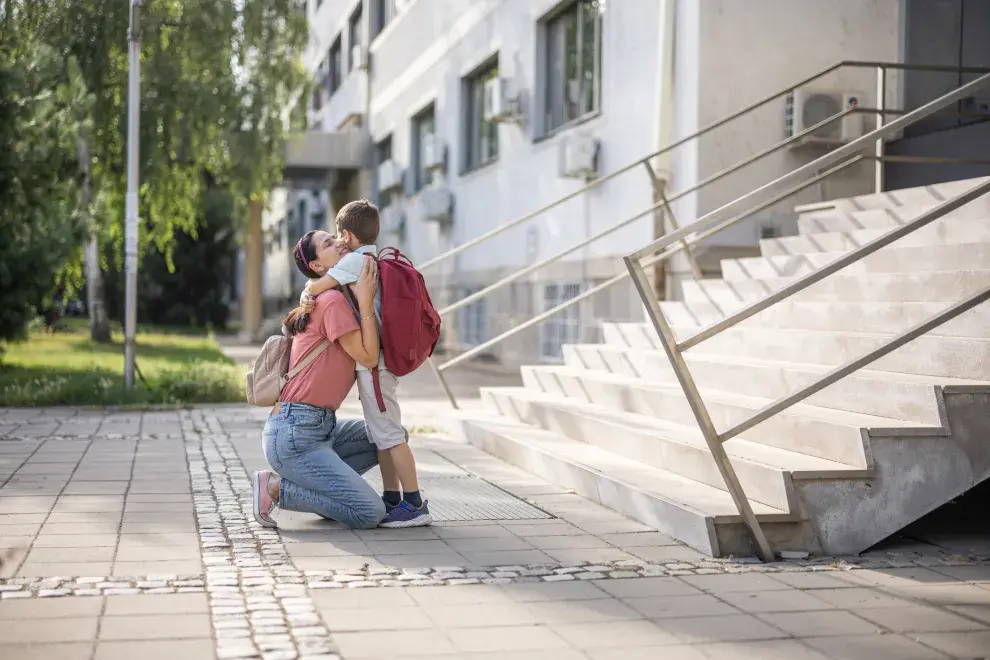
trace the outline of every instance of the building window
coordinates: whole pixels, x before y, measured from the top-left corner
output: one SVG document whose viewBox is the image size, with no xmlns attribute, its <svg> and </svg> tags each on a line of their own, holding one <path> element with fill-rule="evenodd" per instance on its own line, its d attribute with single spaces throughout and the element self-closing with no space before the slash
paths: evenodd
<svg viewBox="0 0 990 660">
<path fill-rule="evenodd" d="M 389 135 L 375 145 L 375 156 L 376 178 L 377 176 L 377 169 L 379 165 L 388 160 L 392 159 L 392 139 Z M 376 189 L 377 197 L 376 202 L 379 207 L 383 209 L 391 204 L 393 200 L 394 191 L 382 191 L 379 186 L 376 179 Z"/>
<path fill-rule="evenodd" d="M 426 165 L 427 161 L 426 146 L 430 136 L 434 135 L 436 130 L 435 108 L 433 104 L 412 118 L 412 138 L 413 170 L 415 174 L 415 190 L 419 190 L 428 185 L 433 183 L 435 174 L 433 170 L 427 169 Z"/>
<path fill-rule="evenodd" d="M 541 327 L 541 356 L 547 360 L 554 361 L 563 360 L 562 345 L 578 343 L 580 339 L 580 303 L 566 309 L 547 319 Z M 543 309 L 547 311 L 579 295 L 581 291 L 581 284 L 572 282 L 571 283 L 549 284 L 544 286 Z"/>
<path fill-rule="evenodd" d="M 546 49 L 544 62 L 546 77 L 544 129 L 549 132 L 600 109 L 601 89 L 602 17 L 605 0 L 579 0 L 568 5 L 561 11 L 545 21 Z"/>
<path fill-rule="evenodd" d="M 487 340 L 487 298 L 482 298 L 464 307 L 459 311 L 458 324 L 458 341 L 461 346 L 468 347 L 480 345 Z M 480 287 L 462 289 L 462 298 L 480 291 Z"/>
<path fill-rule="evenodd" d="M 498 127 L 494 122 L 488 121 L 484 118 L 485 95 L 485 83 L 498 77 L 498 62 L 495 60 L 467 78 L 464 85 L 466 102 L 465 161 L 465 170 L 470 170 L 494 161 L 498 155 Z"/>
<path fill-rule="evenodd" d="M 404 7 L 405 2 L 402 0 L 376 0 L 377 18 L 374 33 L 376 37 L 398 14 Z"/>
<path fill-rule="evenodd" d="M 355 66 L 355 59 L 353 54 L 356 46 L 363 46 L 362 31 L 361 29 L 363 12 L 361 2 L 357 7 L 350 17 L 348 24 L 348 44 L 350 55 L 348 59 L 348 72 L 354 71 Z"/>
<path fill-rule="evenodd" d="M 340 86 L 342 78 L 341 39 L 339 34 L 329 49 L 328 58 L 327 85 L 328 91 L 328 97 L 337 91 Z"/>
</svg>

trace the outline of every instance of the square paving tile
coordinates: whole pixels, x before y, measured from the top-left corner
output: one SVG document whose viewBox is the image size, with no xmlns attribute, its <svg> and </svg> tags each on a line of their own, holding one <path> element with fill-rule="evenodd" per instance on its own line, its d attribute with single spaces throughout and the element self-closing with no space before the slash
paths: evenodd
<svg viewBox="0 0 990 660">
<path fill-rule="evenodd" d="M 978 632 L 949 632 L 927 633 L 919 635 L 912 634 L 908 636 L 926 645 L 943 652 L 950 656 L 960 658 L 986 658 L 990 652 L 990 629 Z"/>
<path fill-rule="evenodd" d="M 543 522 L 532 524 L 506 523 L 502 526 L 511 533 L 525 539 L 530 537 L 547 536 L 586 535 L 586 531 L 569 523 L 562 521 L 555 522 Z"/>
<path fill-rule="evenodd" d="M 648 577 L 646 578 L 633 578 L 617 580 L 599 580 L 591 581 L 598 587 L 609 594 L 622 598 L 685 595 L 699 595 L 703 593 L 696 588 L 675 577 Z"/>
<path fill-rule="evenodd" d="M 644 615 L 614 597 L 590 600 L 545 601 L 527 603 L 527 607 L 537 623 L 550 624 L 614 621 L 642 619 Z"/>
<path fill-rule="evenodd" d="M 708 594 L 684 595 L 623 599 L 625 603 L 648 618 L 657 619 L 675 617 L 699 617 L 726 616 L 740 613 L 737 609 Z"/>
<path fill-rule="evenodd" d="M 984 625 L 966 618 L 932 607 L 919 606 L 915 607 L 858 609 L 851 611 L 856 615 L 893 631 L 903 633 L 960 631 L 981 630 L 985 629 Z"/>
<path fill-rule="evenodd" d="M 66 577 L 96 577 L 109 575 L 112 562 L 101 562 L 75 563 L 70 562 L 60 563 L 25 563 L 16 574 L 20 577 L 51 577 L 55 576 Z"/>
<path fill-rule="evenodd" d="M 432 605 L 438 605 L 496 603 L 511 603 L 512 601 L 503 590 L 487 585 L 464 585 L 455 587 L 443 586 L 409 587 L 406 591 L 418 604 L 428 607 Z"/>
<path fill-rule="evenodd" d="M 200 560 L 200 549 L 192 546 L 163 546 L 155 548 L 149 547 L 128 547 L 119 548 L 116 557 L 117 562 L 150 562 L 180 560 Z"/>
<path fill-rule="evenodd" d="M 587 652 L 585 657 L 595 660 L 708 660 L 713 657 L 717 657 L 721 660 L 727 660 L 725 656 L 711 656 L 703 654 L 697 647 L 680 645 L 674 646 L 655 646 L 632 648 L 620 648 L 592 649 Z"/>
<path fill-rule="evenodd" d="M 381 609 L 359 608 L 321 608 L 320 612 L 329 629 L 335 633 L 373 631 L 432 630 L 437 626 L 423 608 L 416 606 L 391 607 L 387 609 L 388 615 L 383 617 Z M 353 591 L 384 591 L 384 589 L 352 590 Z"/>
<path fill-rule="evenodd" d="M 962 582 L 956 582 L 949 584 L 936 584 L 920 586 L 898 587 L 891 587 L 892 592 L 909 598 L 916 599 L 939 605 L 990 605 L 990 589 L 986 589 L 976 585 Z"/>
<path fill-rule="evenodd" d="M 63 523 L 56 523 L 49 521 L 41 527 L 40 536 L 51 535 L 61 536 L 72 535 L 117 534 L 119 526 L 117 522 Z"/>
<path fill-rule="evenodd" d="M 154 614 L 156 615 L 105 616 L 102 620 L 100 630 L 100 640 L 133 640 L 137 641 L 171 639 L 208 638 L 212 636 L 212 630 L 209 614 Z"/>
<path fill-rule="evenodd" d="M 71 643 L 5 644 L 1 647 L 3 660 L 90 660 L 92 652 L 92 642 L 80 643 Z"/>
<path fill-rule="evenodd" d="M 424 606 L 430 617 L 440 628 L 482 628 L 494 626 L 523 626 L 537 623 L 535 615 L 522 603 L 514 602 L 497 602 L 495 603 L 439 605 L 432 605 Z"/>
<path fill-rule="evenodd" d="M 972 565 L 968 566 L 955 566 L 939 567 L 932 569 L 939 573 L 963 581 L 977 583 L 990 584 L 990 566 L 984 565 Z"/>
<path fill-rule="evenodd" d="M 622 621 L 591 623 L 555 624 L 550 627 L 575 647 L 584 650 L 599 648 L 636 647 L 659 646 L 678 644 L 677 638 L 654 622 L 642 620 Z"/>
<path fill-rule="evenodd" d="M 507 626 L 488 628 L 455 628 L 446 631 L 450 639 L 458 649 L 464 652 L 474 653 L 483 652 L 507 652 L 516 651 L 569 649 L 568 642 L 548 627 L 544 626 Z"/>
<path fill-rule="evenodd" d="M 809 648 L 794 640 L 773 640 L 769 641 L 743 642 L 734 642 L 698 645 L 694 648 L 703 653 L 705 658 L 716 658 L 720 660 L 828 660 L 828 656 L 818 651 Z"/>
<path fill-rule="evenodd" d="M 210 613 L 206 594 L 193 594 L 147 594 L 123 596 L 114 596 L 107 599 L 105 615 L 111 616 L 151 615 L 172 614 L 203 614 Z"/>
<path fill-rule="evenodd" d="M 108 547 L 112 548 L 116 546 L 118 542 L 118 538 L 116 534 L 65 535 L 57 535 L 43 534 L 36 539 L 33 545 L 35 550 L 42 548 L 75 548 Z"/>
<path fill-rule="evenodd" d="M 788 634 L 748 614 L 737 614 L 728 616 L 671 618 L 658 622 L 659 625 L 685 643 L 700 643 L 776 639 L 788 637 Z"/>
<path fill-rule="evenodd" d="M 465 557 L 452 551 L 441 553 L 419 554 L 376 555 L 374 558 L 378 564 L 386 567 L 397 568 L 424 568 L 440 566 L 466 566 L 473 565 Z"/>
<path fill-rule="evenodd" d="M 435 524 L 431 526 L 432 531 L 439 537 L 443 539 L 465 539 L 488 538 L 516 538 L 516 535 L 511 532 L 503 526 L 495 524 L 463 526 L 452 526 Z"/>
<path fill-rule="evenodd" d="M 573 600 L 602 599 L 610 595 L 591 582 L 575 582 L 539 583 L 519 583 L 502 586 L 504 593 L 514 600 L 525 602 L 534 602 L 551 601 L 556 602 Z"/>
<path fill-rule="evenodd" d="M 129 577 L 149 575 L 175 574 L 182 575 L 200 575 L 203 571 L 201 560 L 175 560 L 169 561 L 123 562 L 119 561 L 115 562 L 111 574 L 116 577 Z"/>
<path fill-rule="evenodd" d="M 812 592 L 793 590 L 779 590 L 773 591 L 739 592 L 727 592 L 718 594 L 718 598 L 736 607 L 745 612 L 791 612 L 835 609 L 835 605 L 814 596 Z"/>
<path fill-rule="evenodd" d="M 856 635 L 875 634 L 880 630 L 877 625 L 857 617 L 846 611 L 833 610 L 827 611 L 776 613 L 759 614 L 761 619 L 797 637 L 819 637 L 837 635 Z"/>
<path fill-rule="evenodd" d="M 161 534 L 154 533 L 150 534 L 120 534 L 119 549 L 130 548 L 153 548 L 177 546 L 183 546 L 199 548 L 199 536 L 195 533 L 177 533 Z"/>
<path fill-rule="evenodd" d="M 356 541 L 350 542 L 310 542 L 286 544 L 287 550 L 292 557 L 317 557 L 354 555 L 359 556 L 369 556 L 373 554 L 365 543 Z"/>
<path fill-rule="evenodd" d="M 389 631 L 376 630 L 363 632 L 345 632 L 333 634 L 332 639 L 338 646 L 344 658 L 391 657 L 396 654 L 397 649 L 410 656 L 454 654 L 459 650 L 442 630 L 411 630 Z"/>
<path fill-rule="evenodd" d="M 90 618 L 100 616 L 103 605 L 103 597 L 66 597 L 54 599 L 31 598 L 27 599 L 8 599 L 0 600 L 0 620 L 22 620 L 68 618 Z"/>
<path fill-rule="evenodd" d="M 871 608 L 880 607 L 905 607 L 915 605 L 910 601 L 893 595 L 880 589 L 868 588 L 841 588 L 839 589 L 827 589 L 815 590 L 815 596 L 843 609 Z"/>
<path fill-rule="evenodd" d="M 444 542 L 438 539 L 428 540 L 390 541 L 367 540 L 366 544 L 373 555 L 400 555 L 438 553 L 450 552 L 451 548 L 447 546 Z"/>
<path fill-rule="evenodd" d="M 948 609 L 967 617 L 974 619 L 986 624 L 990 624 L 990 606 L 976 605 L 962 605 L 960 606 L 948 606 Z"/>
<path fill-rule="evenodd" d="M 945 655 L 897 635 L 878 635 L 858 636 L 848 634 L 841 636 L 805 639 L 804 642 L 834 658 L 845 660 L 945 660 Z"/>
<path fill-rule="evenodd" d="M 213 660 L 216 656 L 215 643 L 211 640 L 188 640 L 125 641 L 102 641 L 98 644 L 94 660 L 177 660 Z"/>
<path fill-rule="evenodd" d="M 802 572 L 784 572 L 767 575 L 771 578 L 794 588 L 803 589 L 849 588 L 862 586 L 861 582 L 848 578 L 846 573 Z"/>
<path fill-rule="evenodd" d="M 537 537 L 533 537 L 527 540 L 533 547 L 543 550 L 563 550 L 567 549 L 576 550 L 609 548 L 613 547 L 598 537 L 586 534 L 580 535 L 547 536 Z"/>
<path fill-rule="evenodd" d="M 739 592 L 751 592 L 769 590 L 786 590 L 790 587 L 764 574 L 756 573 L 737 573 L 735 574 L 722 574 L 687 576 L 683 576 L 683 580 L 689 584 L 700 589 L 714 593 Z"/>
<path fill-rule="evenodd" d="M 324 608 L 336 610 L 352 610 L 378 608 L 390 610 L 394 608 L 399 609 L 406 607 L 419 607 L 417 601 L 413 599 L 409 592 L 415 589 L 382 588 L 380 589 L 349 589 L 311 590 L 311 596 L 314 603 L 318 608 Z"/>
<path fill-rule="evenodd" d="M 554 559 L 540 550 L 528 550 L 509 551 L 495 552 L 466 552 L 461 553 L 471 566 L 493 566 L 527 564 L 549 564 L 556 563 Z"/>
<path fill-rule="evenodd" d="M 27 559 L 27 563 L 72 563 L 95 562 L 111 562 L 115 552 L 114 546 L 88 546 L 86 547 L 34 547 L 30 552 Z"/>
<path fill-rule="evenodd" d="M 506 536 L 471 538 L 448 538 L 441 542 L 458 552 L 491 552 L 532 550 L 535 544 L 531 544 L 517 536 L 507 535 Z"/>
<path fill-rule="evenodd" d="M 16 625 L 3 625 L 4 632 L 0 637 L 0 657 L 7 658 L 4 647 L 9 644 L 34 644 L 62 642 L 77 642 L 94 640 L 96 636 L 98 617 L 86 617 L 84 618 L 70 618 L 58 619 L 57 625 L 53 625 L 53 620 L 40 618 L 18 621 Z"/>
</svg>

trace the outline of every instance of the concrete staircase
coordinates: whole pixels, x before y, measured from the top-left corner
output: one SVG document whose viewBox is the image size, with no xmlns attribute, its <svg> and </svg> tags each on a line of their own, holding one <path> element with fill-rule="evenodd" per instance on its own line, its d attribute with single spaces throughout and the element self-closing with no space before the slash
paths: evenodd
<svg viewBox="0 0 990 660">
<path fill-rule="evenodd" d="M 726 450 L 773 549 L 844 555 L 862 551 L 990 476 L 990 305 L 982 305 L 725 444 Z M 604 324 L 605 344 L 566 346 L 564 365 L 522 367 L 523 387 L 483 390 L 487 410 L 457 415 L 459 430 L 467 440 L 493 454 L 643 522 L 712 556 L 755 554 L 751 539 L 724 485 L 652 327 L 638 322 Z M 717 429 L 725 429 L 990 283 L 990 196 L 985 196 L 685 353 Z M 683 302 L 662 303 L 665 314 L 679 336 L 685 337 L 982 181 L 968 180 L 799 207 L 799 235 L 761 241 L 761 257 L 722 261 L 723 279 L 687 284 Z"/>
</svg>

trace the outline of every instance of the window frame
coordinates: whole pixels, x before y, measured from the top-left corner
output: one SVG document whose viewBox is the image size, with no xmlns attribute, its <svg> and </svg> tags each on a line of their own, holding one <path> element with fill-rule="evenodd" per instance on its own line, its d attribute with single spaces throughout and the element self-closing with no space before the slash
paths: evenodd
<svg viewBox="0 0 990 660">
<path fill-rule="evenodd" d="M 342 44 L 342 36 L 339 32 L 328 50 L 327 54 L 326 79 L 326 86 L 328 95 L 328 99 L 339 90 L 342 83 L 343 75 Z"/>
<path fill-rule="evenodd" d="M 436 103 L 432 101 L 413 115 L 410 121 L 411 151 L 413 178 L 413 189 L 415 193 L 436 182 L 436 173 L 425 169 L 424 163 L 423 142 L 424 135 L 422 129 L 428 123 L 432 124 L 431 135 L 437 135 Z"/>
<path fill-rule="evenodd" d="M 382 210 L 391 205 L 395 200 L 393 191 L 383 192 L 380 188 L 378 178 L 378 166 L 394 157 L 393 133 L 389 133 L 373 144 L 374 164 L 374 181 L 375 203 Z"/>
<path fill-rule="evenodd" d="M 355 70 L 353 54 L 355 46 L 364 46 L 363 41 L 362 29 L 363 15 L 363 2 L 359 2 L 354 10 L 349 16 L 347 29 L 348 33 L 348 62 L 347 73 L 349 74 Z"/>
<path fill-rule="evenodd" d="M 486 82 L 500 76 L 500 65 L 497 53 L 485 61 L 462 79 L 463 119 L 462 135 L 463 139 L 461 174 L 466 174 L 497 162 L 499 158 L 500 148 L 499 123 L 484 120 L 484 87 Z M 483 146 L 487 143 L 489 154 L 482 158 Z"/>
<path fill-rule="evenodd" d="M 481 345 L 488 340 L 488 298 L 481 298 L 463 307 L 458 311 L 457 334 L 458 344 L 463 348 L 469 348 Z M 479 291 L 484 287 L 478 286 L 472 287 L 463 287 L 461 299 Z"/>
<path fill-rule="evenodd" d="M 602 114 L 604 66 L 604 0 L 567 0 L 539 20 L 540 33 L 538 59 L 542 79 L 538 96 L 540 108 L 540 130 L 538 138 L 547 137 L 596 117 Z M 585 30 L 584 11 L 598 11 L 593 24 L 595 33 L 592 38 L 591 89 L 587 89 L 588 79 L 585 58 Z M 574 22 L 576 48 L 574 77 L 568 78 L 566 55 L 568 34 L 565 22 L 570 16 Z M 572 115 L 568 112 L 569 100 L 568 85 L 575 79 L 578 83 L 578 106 Z M 593 8 L 583 10 L 581 6 L 589 6 Z"/>
<path fill-rule="evenodd" d="M 539 352 L 541 360 L 549 362 L 563 362 L 562 347 L 567 344 L 580 343 L 582 333 L 581 312 L 581 302 L 548 318 L 540 327 Z M 543 311 L 547 311 L 580 295 L 584 288 L 581 282 L 573 280 L 567 281 L 553 281 L 542 283 L 542 298 Z"/>
</svg>

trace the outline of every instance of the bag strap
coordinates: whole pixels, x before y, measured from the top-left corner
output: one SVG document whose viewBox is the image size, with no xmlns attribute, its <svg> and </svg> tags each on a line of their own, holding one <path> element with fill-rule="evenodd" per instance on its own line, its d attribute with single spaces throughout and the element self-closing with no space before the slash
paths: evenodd
<svg viewBox="0 0 990 660">
<path fill-rule="evenodd" d="M 329 345 L 330 343 L 329 339 L 325 339 L 322 343 L 308 354 L 294 367 L 287 372 L 285 379 L 287 381 L 294 377 L 313 362 Z"/>
</svg>

